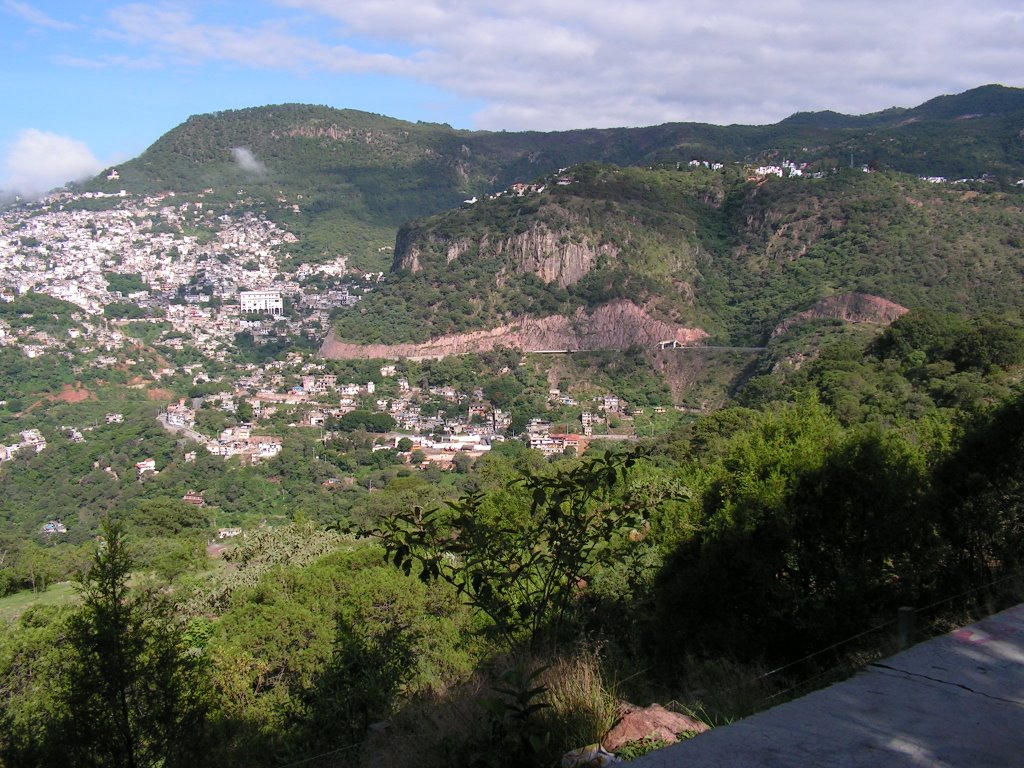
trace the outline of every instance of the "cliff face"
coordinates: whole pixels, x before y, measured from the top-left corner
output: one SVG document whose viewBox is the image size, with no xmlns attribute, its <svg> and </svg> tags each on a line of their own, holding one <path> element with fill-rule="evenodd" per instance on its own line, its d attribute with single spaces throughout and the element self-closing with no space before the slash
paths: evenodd
<svg viewBox="0 0 1024 768">
<path fill-rule="evenodd" d="M 396 245 L 394 269 L 417 273 L 431 254 L 443 255 L 447 265 L 469 254 L 476 254 L 482 258 L 497 258 L 505 261 L 519 270 L 534 274 L 546 283 L 556 283 L 564 288 L 577 282 L 603 259 L 615 259 L 619 254 L 619 249 L 610 243 L 596 244 L 569 225 L 554 230 L 541 222 L 534 222 L 525 231 L 502 238 L 493 238 L 486 234 L 477 239 L 466 237 L 448 239 L 432 234 L 425 236 L 410 233 L 406 236 L 400 235 Z"/>
<path fill-rule="evenodd" d="M 620 300 L 601 306 L 589 314 L 581 307 L 572 317 L 552 316 L 537 318 L 524 318 L 516 323 L 487 330 L 439 337 L 423 344 L 363 345 L 339 341 L 331 334 L 321 347 L 321 355 L 329 359 L 406 358 L 413 359 L 442 358 L 446 356 L 487 351 L 499 346 L 517 348 L 527 352 L 560 351 L 585 351 L 628 348 L 635 345 L 652 349 L 663 341 L 675 341 L 683 345 L 694 345 L 708 335 L 700 328 L 687 328 L 651 318 L 642 308 L 627 300 Z"/>
<path fill-rule="evenodd" d="M 811 320 L 831 318 L 853 323 L 866 323 L 889 324 L 908 312 L 908 309 L 896 303 L 874 295 L 853 292 L 830 297 L 819 302 L 809 309 L 788 318 L 778 325 L 771 334 L 772 338 L 781 335 L 795 325 Z"/>
<path fill-rule="evenodd" d="M 494 246 L 496 253 L 500 255 L 507 254 L 521 270 L 535 274 L 546 283 L 558 283 L 563 288 L 577 282 L 596 266 L 600 257 L 615 258 L 619 250 L 610 244 L 595 245 L 586 237 L 567 229 L 555 232 L 542 225 L 536 223 L 525 232 L 497 242 Z"/>
</svg>

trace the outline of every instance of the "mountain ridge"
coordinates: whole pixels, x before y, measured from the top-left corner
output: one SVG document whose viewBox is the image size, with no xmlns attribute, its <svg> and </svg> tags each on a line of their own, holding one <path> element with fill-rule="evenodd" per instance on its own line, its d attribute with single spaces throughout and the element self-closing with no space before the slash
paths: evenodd
<svg viewBox="0 0 1024 768">
<path fill-rule="evenodd" d="M 940 96 L 911 109 L 896 108 L 860 117 L 828 113 L 797 113 L 773 125 L 754 126 L 671 123 L 635 128 L 579 129 L 555 132 L 497 132 L 464 130 L 437 123 L 413 123 L 371 113 L 302 104 L 273 105 L 195 115 L 162 136 L 141 155 L 118 166 L 116 178 L 108 170 L 82 185 L 83 189 L 108 192 L 153 193 L 171 190 L 187 194 L 207 193 L 207 204 L 227 209 L 244 197 L 263 207 L 278 224 L 288 224 L 304 241 L 296 258 L 313 261 L 329 253 L 354 258 L 354 263 L 372 272 L 383 265 L 373 254 L 392 243 L 398 228 L 410 219 L 458 207 L 462 200 L 494 193 L 518 181 L 530 181 L 568 166 L 594 161 L 623 166 L 669 165 L 697 159 L 728 163 L 759 163 L 782 157 L 825 170 L 853 162 L 919 175 L 975 178 L 986 173 L 1015 180 L 1024 176 L 1024 89 L 987 85 L 954 96 Z M 238 156 L 239 148 L 249 152 L 249 161 Z M 978 116 L 969 120 L 955 119 L 969 114 Z"/>
<path fill-rule="evenodd" d="M 1021 230 L 1015 181 L 1024 171 L 1024 89 L 992 85 L 857 117 L 832 112 L 798 113 L 770 126 L 716 126 L 692 122 L 645 127 L 514 133 L 458 130 L 440 123 L 412 123 L 369 113 L 290 103 L 192 116 L 114 174 L 93 180 L 99 190 L 151 191 L 169 185 L 181 194 L 203 198 L 204 210 L 230 215 L 255 209 L 298 239 L 288 248 L 290 264 L 343 258 L 351 269 L 390 273 L 355 310 L 342 312 L 334 328 L 339 343 L 408 344 L 514 326 L 526 319 L 591 312 L 610 302 L 630 300 L 659 322 L 701 329 L 722 345 L 759 345 L 784 320 L 835 294 L 868 293 L 907 307 L 929 306 L 940 311 L 1018 311 Z M 912 176 L 965 173 L 973 180 L 964 188 L 929 185 Z M 762 171 L 783 162 L 815 179 L 773 179 Z"/>
<path fill-rule="evenodd" d="M 434 337 L 502 326 L 523 315 L 573 314 L 581 305 L 591 310 L 614 300 L 629 299 L 659 320 L 705 330 L 718 344 L 748 346 L 762 344 L 782 321 L 831 296 L 852 293 L 870 294 L 906 307 L 978 313 L 1020 312 L 1024 235 L 1021 193 L 973 190 L 934 184 L 901 174 L 848 171 L 824 179 L 747 179 L 735 169 L 647 169 L 591 165 L 570 169 L 571 185 L 541 184 L 522 196 L 506 195 L 405 225 L 399 232 L 390 279 L 364 301 L 359 313 L 339 316 L 336 336 L 351 342 L 376 343 L 389 340 L 422 343 Z"/>
</svg>

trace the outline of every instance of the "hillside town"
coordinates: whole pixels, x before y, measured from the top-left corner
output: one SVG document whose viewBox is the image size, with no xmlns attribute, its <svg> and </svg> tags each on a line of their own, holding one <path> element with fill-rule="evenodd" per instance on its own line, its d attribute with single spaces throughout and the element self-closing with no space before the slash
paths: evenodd
<svg viewBox="0 0 1024 768">
<path fill-rule="evenodd" d="M 554 424 L 540 415 L 514 429 L 510 413 L 489 403 L 479 387 L 466 391 L 410 381 L 394 363 L 381 366 L 375 381 L 342 381 L 315 353 L 334 313 L 351 308 L 384 277 L 381 273 L 362 273 L 348 268 L 344 256 L 292 266 L 289 250 L 296 237 L 253 212 L 215 215 L 203 200 L 208 190 L 189 201 L 172 193 L 135 198 L 126 194 L 60 191 L 35 204 L 0 210 L 0 302 L 42 294 L 72 305 L 71 315 L 60 328 L 0 320 L 0 345 L 16 348 L 30 360 L 55 355 L 78 370 L 121 372 L 129 388 L 165 387 L 203 393 L 167 403 L 159 418 L 164 427 L 198 443 L 211 454 L 255 464 L 278 455 L 287 430 L 313 430 L 327 441 L 347 414 L 365 412 L 387 416 L 389 428 L 379 435 L 378 448 L 400 448 L 406 460 L 415 453 L 417 467 L 450 468 L 456 454 L 477 457 L 513 434 L 546 455 L 582 452 L 594 436 L 632 439 L 631 412 L 626 403 L 610 392 L 583 404 L 554 388 L 548 392 L 548 409 L 572 416 Z M 27 450 L 42 451 L 47 443 L 38 430 L 27 430 L 0 451 L 0 462 Z M 237 360 L 240 345 L 255 348 L 279 339 L 293 349 L 257 363 Z M 66 439 L 83 442 L 97 425 L 79 424 L 64 428 Z M 161 469 L 149 457 L 135 465 L 139 481 Z M 210 429 L 211 417 L 197 427 L 197 414 L 221 413 L 222 429 Z M 522 195 L 544 191 L 534 185 L 517 184 L 507 194 Z M 553 183 L 572 183 L 564 168 Z M 108 413 L 106 424 L 120 423 L 121 413 Z"/>
<path fill-rule="evenodd" d="M 297 238 L 261 216 L 247 212 L 214 215 L 202 200 L 212 189 L 187 202 L 172 193 L 134 198 L 125 193 L 57 192 L 38 203 L 0 210 L 0 297 L 8 299 L 34 291 L 80 306 L 86 335 L 96 346 L 110 349 L 124 342 L 119 326 L 134 320 L 168 324 L 167 342 L 171 347 L 189 343 L 211 359 L 224 360 L 240 331 L 251 334 L 256 344 L 274 336 L 321 337 L 334 310 L 353 305 L 384 276 L 348 271 L 344 257 L 287 268 L 288 250 Z M 60 348 L 62 339 L 40 337 L 21 341 L 30 348 Z M 134 277 L 133 290 L 120 290 L 110 282 L 110 275 Z M 247 294 L 264 296 L 263 305 L 242 300 Z M 0 324 L 0 341 L 10 338 L 10 329 Z M 277 309 L 263 311 L 270 296 Z"/>
<path fill-rule="evenodd" d="M 388 415 L 392 428 L 380 434 L 378 447 L 399 449 L 404 438 L 411 438 L 403 454 L 419 451 L 424 455 L 419 465 L 450 468 L 453 456 L 460 452 L 476 458 L 510 435 L 512 422 L 509 414 L 487 403 L 480 388 L 466 394 L 451 387 L 423 387 L 411 385 L 407 378 L 396 374 L 396 365 L 386 364 L 379 370 L 384 383 L 340 383 L 335 375 L 320 373 L 325 366 L 306 362 L 290 377 L 277 372 L 282 366 L 274 365 L 250 371 L 233 382 L 233 389 L 218 396 L 168 404 L 159 419 L 169 429 L 181 432 L 205 446 L 210 453 L 226 457 L 239 456 L 253 464 L 281 452 L 281 437 L 259 434 L 259 424 L 280 420 L 273 418 L 285 414 L 287 428 L 316 430 L 323 441 L 334 437 L 345 414 L 372 413 Z M 619 398 L 610 394 L 581 405 L 555 388 L 549 392 L 550 405 L 580 408 L 579 418 L 557 422 L 537 417 L 528 421 L 517 436 L 545 455 L 582 452 L 595 436 L 611 439 L 633 439 L 631 427 L 609 432 L 608 421 L 631 422 L 628 406 Z M 206 406 L 231 415 L 251 414 L 251 420 L 207 437 L 196 429 L 196 412 Z M 292 362 L 298 363 L 298 356 L 293 353 Z"/>
<path fill-rule="evenodd" d="M 255 464 L 278 455 L 287 430 L 314 430 L 325 441 L 338 432 L 339 422 L 353 412 L 387 416 L 387 429 L 379 430 L 378 448 L 396 448 L 407 437 L 405 459 L 417 451 L 418 467 L 450 467 L 454 455 L 480 456 L 498 441 L 515 435 L 546 455 L 582 452 L 593 438 L 636 439 L 632 416 L 643 411 L 608 391 L 581 403 L 552 386 L 545 405 L 526 423 L 513 424 L 512 413 L 489 402 L 479 386 L 461 390 L 411 381 L 395 364 L 384 364 L 372 381 L 345 381 L 316 352 L 337 313 L 350 311 L 383 280 L 383 274 L 350 269 L 346 255 L 334 254 L 312 261 L 293 258 L 299 238 L 254 209 L 242 189 L 231 203 L 208 188 L 194 195 L 58 191 L 37 202 L 0 210 L 0 303 L 42 294 L 72 306 L 70 318 L 62 324 L 20 322 L 0 317 L 0 346 L 16 347 L 28 360 L 54 355 L 80 370 L 117 372 L 129 388 L 163 387 L 169 392 L 191 392 L 191 397 L 167 403 L 159 419 L 168 429 L 181 432 L 214 455 Z M 563 168 L 540 183 L 516 183 L 491 197 L 536 195 L 576 182 L 571 169 Z M 746 168 L 748 179 L 811 177 L 806 165 L 783 161 Z M 43 451 L 45 439 L 23 432 L 0 450 L 0 462 L 27 450 Z M 723 163 L 697 159 L 677 164 L 678 171 L 723 172 Z M 89 425 L 67 425 L 66 438 L 85 441 Z M 265 346 L 271 352 L 254 361 L 239 353 Z M 197 414 L 212 412 L 221 417 L 197 424 Z M 137 468 L 140 478 L 160 468 L 146 464 Z M 119 181 L 112 170 L 107 181 Z"/>
</svg>

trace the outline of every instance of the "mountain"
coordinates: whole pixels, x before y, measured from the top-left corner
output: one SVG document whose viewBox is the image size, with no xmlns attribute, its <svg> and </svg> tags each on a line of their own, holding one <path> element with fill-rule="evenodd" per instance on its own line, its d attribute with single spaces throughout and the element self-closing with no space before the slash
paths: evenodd
<svg viewBox="0 0 1024 768">
<path fill-rule="evenodd" d="M 345 256 L 351 268 L 389 273 L 357 307 L 339 314 L 330 350 L 355 355 L 353 344 L 395 346 L 431 342 L 433 351 L 474 349 L 515 339 L 527 346 L 549 348 L 621 347 L 629 336 L 644 343 L 701 338 L 726 345 L 760 346 L 781 323 L 832 296 L 867 294 L 907 307 L 976 313 L 1020 313 L 1022 225 L 1019 179 L 1024 175 L 1024 90 L 990 85 L 920 104 L 854 117 L 831 112 L 798 113 L 771 127 L 677 123 L 651 127 L 521 133 L 468 131 L 319 106 L 291 104 L 196 115 L 161 138 L 140 157 L 94 179 L 86 188 L 137 193 L 175 192 L 223 215 L 257 212 L 298 237 L 282 272 L 302 262 Z M 754 169 L 788 160 L 805 177 L 775 180 Z M 968 180 L 959 184 L 928 184 L 917 176 Z"/>
<path fill-rule="evenodd" d="M 940 311 L 1019 314 L 1024 306 L 1024 196 L 978 183 L 980 190 L 930 183 L 904 174 L 845 171 L 823 178 L 749 180 L 737 169 L 649 169 L 587 164 L 548 179 L 522 194 L 507 194 L 403 226 L 398 236 L 391 278 L 363 300 L 357 312 L 340 315 L 335 329 L 340 340 L 368 343 L 418 342 L 509 325 L 524 317 L 564 316 L 585 324 L 601 307 L 628 300 L 654 322 L 673 324 L 727 345 L 762 345 L 781 322 L 829 297 L 855 293 L 877 296 L 908 308 L 927 307 Z"/>
<path fill-rule="evenodd" d="M 468 198 L 485 196 L 518 181 L 529 181 L 567 166 L 595 161 L 623 166 L 671 165 L 696 158 L 725 163 L 760 163 L 770 158 L 787 159 L 821 169 L 862 164 L 920 175 L 974 178 L 986 173 L 1013 181 L 1024 175 L 1024 90 L 991 85 L 953 96 L 942 96 L 912 109 L 895 109 L 856 118 L 832 113 L 800 113 L 771 126 L 718 126 L 695 123 L 672 123 L 653 127 L 517 133 L 455 130 L 448 125 L 406 122 L 363 112 L 295 104 L 260 107 L 194 116 L 159 139 L 139 157 L 118 167 L 118 179 L 102 173 L 83 188 L 102 191 L 207 193 L 207 204 L 232 211 L 240 205 L 259 208 L 302 238 L 295 257 L 311 261 L 326 255 L 349 255 L 352 264 L 367 269 L 383 268 L 396 231 L 408 219 L 446 211 Z"/>
</svg>

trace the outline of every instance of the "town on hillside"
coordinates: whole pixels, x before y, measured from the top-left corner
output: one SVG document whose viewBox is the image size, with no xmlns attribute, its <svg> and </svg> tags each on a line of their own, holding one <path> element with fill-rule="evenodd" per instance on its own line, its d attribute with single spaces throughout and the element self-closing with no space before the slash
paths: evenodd
<svg viewBox="0 0 1024 768">
<path fill-rule="evenodd" d="M 622 394 L 593 387 L 584 394 L 537 379 L 531 385 L 536 405 L 526 416 L 486 389 L 490 380 L 515 373 L 507 366 L 461 378 L 461 385 L 420 375 L 422 365 L 399 361 L 366 361 L 357 377 L 342 362 L 319 359 L 318 348 L 337 312 L 357 311 L 361 298 L 376 287 L 384 275 L 351 269 L 345 256 L 334 255 L 316 263 L 295 263 L 290 256 L 295 237 L 258 214 L 215 215 L 203 199 L 212 189 L 189 200 L 171 193 L 136 198 L 123 194 L 60 192 L 36 203 L 0 211 L 0 349 L 71 381 L 60 391 L 24 397 L 8 391 L 0 404 L 15 426 L 0 444 L 0 461 L 19 471 L 15 459 L 44 452 L 49 442 L 90 443 L 102 432 L 121 429 L 126 417 L 115 404 L 104 415 L 37 429 L 33 420 L 49 396 L 69 402 L 92 398 L 94 389 L 111 384 L 158 407 L 157 421 L 185 445 L 184 462 L 196 461 L 200 451 L 249 466 L 279 456 L 290 434 L 327 443 L 356 428 L 373 435 L 374 451 L 387 451 L 412 471 L 461 471 L 500 442 L 516 437 L 549 458 L 580 454 L 595 439 L 635 441 L 634 418 L 646 407 L 663 414 L 671 404 L 627 403 Z M 166 468 L 167 457 L 140 454 L 119 470 L 103 459 L 93 467 L 118 481 L 150 482 Z M 47 520 L 40 532 L 47 537 L 67 535 L 67 520 Z M 202 487 L 184 495 L 184 503 L 204 505 Z M 344 488 L 354 477 L 339 474 L 324 483 Z M 507 194 L 533 195 L 535 188 L 519 184 Z M 572 182 L 563 170 L 554 184 Z"/>
</svg>

